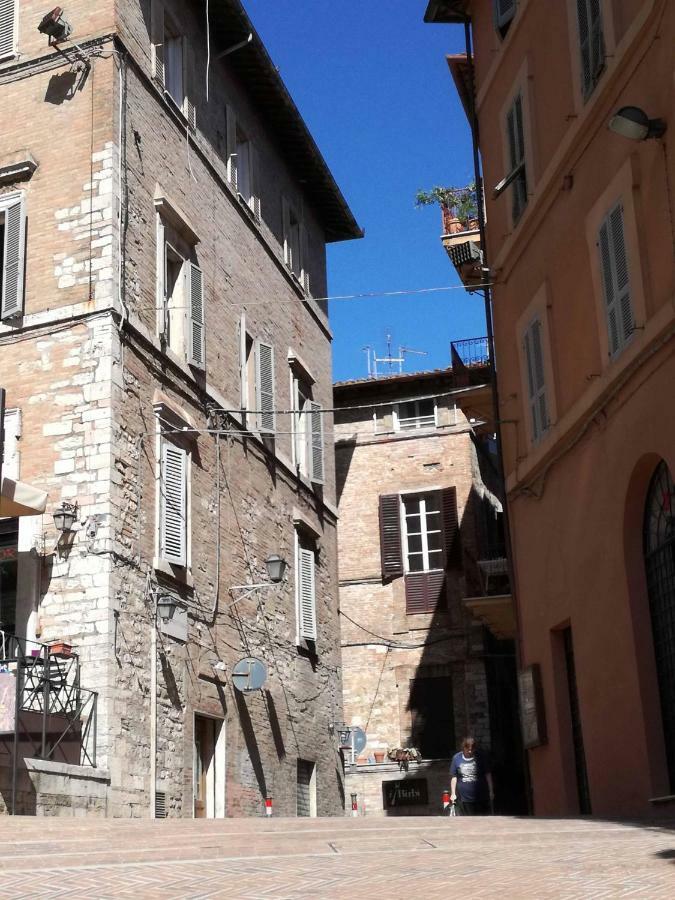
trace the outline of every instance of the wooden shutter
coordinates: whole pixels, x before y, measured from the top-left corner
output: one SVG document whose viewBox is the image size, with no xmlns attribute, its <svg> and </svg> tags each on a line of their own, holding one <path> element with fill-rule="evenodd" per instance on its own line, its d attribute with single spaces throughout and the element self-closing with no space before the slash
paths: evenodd
<svg viewBox="0 0 675 900">
<path fill-rule="evenodd" d="M 188 308 L 190 317 L 189 322 L 189 331 L 188 362 L 192 365 L 201 369 L 205 369 L 205 310 L 203 276 L 202 270 L 194 264 L 189 263 L 187 267 Z"/>
<path fill-rule="evenodd" d="M 299 546 L 298 551 L 298 616 L 300 637 L 307 640 L 316 641 L 317 637 L 316 607 L 315 598 L 315 552 Z"/>
<path fill-rule="evenodd" d="M 20 479 L 20 464 L 19 441 L 21 434 L 21 409 L 5 409 L 4 426 L 4 444 L 3 449 L 2 476 L 16 481 Z"/>
<path fill-rule="evenodd" d="M 237 189 L 237 136 L 236 115 L 232 106 L 226 105 L 226 143 L 227 165 L 227 178 L 235 190 Z"/>
<path fill-rule="evenodd" d="M 184 94 L 183 111 L 188 121 L 189 128 L 194 131 L 196 127 L 196 108 L 195 104 L 196 88 L 196 72 L 195 59 L 192 47 L 187 38 L 183 37 L 182 41 L 183 45 L 183 80 Z"/>
<path fill-rule="evenodd" d="M 239 343 L 240 365 L 240 404 L 243 412 L 248 408 L 249 401 L 248 378 L 247 342 L 246 319 L 245 313 L 240 316 L 239 329 Z"/>
<path fill-rule="evenodd" d="M 165 84 L 164 36 L 164 7 L 161 0 L 152 0 L 151 7 L 151 11 L 152 77 L 163 89 Z"/>
<path fill-rule="evenodd" d="M 496 27 L 500 29 L 504 28 L 514 17 L 516 9 L 516 0 L 494 0 L 494 16 Z"/>
<path fill-rule="evenodd" d="M 397 577 L 403 574 L 403 560 L 401 534 L 400 505 L 400 495 L 384 495 L 379 497 L 379 512 L 381 563 L 382 576 L 383 580 Z"/>
<path fill-rule="evenodd" d="M 526 360 L 527 372 L 528 393 L 532 426 L 532 434 L 533 440 L 537 441 L 547 429 L 549 424 L 548 418 L 541 323 L 539 319 L 535 319 L 528 328 L 524 340 L 524 348 Z"/>
<path fill-rule="evenodd" d="M 0 58 L 3 58 L 14 55 L 16 50 L 16 0 L 0 0 Z"/>
<path fill-rule="evenodd" d="M 167 314 L 166 303 L 167 268 L 166 251 L 165 228 L 159 212 L 156 217 L 156 295 L 157 317 L 158 333 L 161 338 L 166 334 L 166 318 Z"/>
<path fill-rule="evenodd" d="M 405 578 L 406 614 L 411 615 L 436 612 L 447 607 L 447 597 L 446 576 L 444 572 L 423 572 L 419 573 L 407 573 Z"/>
<path fill-rule="evenodd" d="M 522 95 L 518 94 L 507 114 L 507 137 L 510 159 L 510 173 L 520 167 L 521 171 L 512 183 L 512 210 L 514 221 L 519 218 L 527 202 L 527 182 L 525 162 L 524 126 L 523 122 Z"/>
<path fill-rule="evenodd" d="M 310 460 L 311 482 L 324 484 L 324 451 L 323 428 L 323 415 L 321 405 L 313 401 L 309 401 L 311 430 Z"/>
<path fill-rule="evenodd" d="M 23 195 L 21 195 L 4 205 L 5 224 L 4 231 L 3 276 L 0 318 L 4 319 L 13 317 L 21 314 L 23 309 L 24 265 L 25 241 L 25 216 Z"/>
<path fill-rule="evenodd" d="M 269 433 L 275 433 L 275 409 L 274 347 L 258 340 L 256 347 L 256 401 L 258 413 L 258 428 L 260 432 Z"/>
<path fill-rule="evenodd" d="M 443 563 L 445 569 L 462 567 L 461 541 L 460 537 L 456 491 L 455 486 L 441 490 L 441 520 L 443 551 Z"/>
<path fill-rule="evenodd" d="M 261 191 L 260 186 L 261 182 L 260 155 L 257 147 L 251 142 L 249 142 L 249 153 L 250 187 L 251 195 L 250 206 L 256 219 L 260 221 L 261 215 Z"/>
<path fill-rule="evenodd" d="M 623 218 L 623 206 L 619 203 L 609 213 L 601 225 L 599 235 L 599 249 L 607 320 L 609 352 L 612 357 L 622 349 L 634 330 L 634 321 L 630 291 L 629 269 L 625 241 Z"/>
<path fill-rule="evenodd" d="M 308 268 L 309 262 L 309 249 L 308 232 L 304 223 L 300 224 L 300 239 L 299 239 L 301 258 L 301 263 L 300 267 L 301 273 L 300 278 L 304 291 L 308 296 L 310 292 L 310 284 Z"/>
<path fill-rule="evenodd" d="M 187 563 L 187 454 L 185 450 L 167 441 L 163 441 L 161 458 L 160 497 L 160 541 L 162 558 L 171 564 L 184 567 Z"/>
<path fill-rule="evenodd" d="M 291 268 L 292 260 L 292 256 L 290 239 L 291 215 L 290 207 L 286 198 L 282 196 L 282 229 L 283 239 L 284 261 L 287 267 Z"/>
<path fill-rule="evenodd" d="M 600 0 L 577 0 L 577 15 L 580 45 L 582 90 L 584 97 L 588 96 L 592 91 L 604 66 L 605 59 L 603 31 Z"/>
</svg>

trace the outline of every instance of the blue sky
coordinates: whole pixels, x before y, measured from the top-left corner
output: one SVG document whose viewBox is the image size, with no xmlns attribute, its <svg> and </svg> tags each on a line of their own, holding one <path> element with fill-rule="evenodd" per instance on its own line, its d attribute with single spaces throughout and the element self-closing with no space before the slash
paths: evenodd
<svg viewBox="0 0 675 900">
<path fill-rule="evenodd" d="M 243 0 L 250 15 L 366 235 L 362 240 L 328 245 L 329 295 L 428 288 L 460 283 L 440 243 L 440 213 L 437 207 L 414 208 L 416 190 L 439 184 L 465 185 L 473 176 L 469 130 L 445 61 L 445 54 L 464 51 L 462 28 L 423 24 L 426 0 L 391 0 L 386 4 L 363 0 Z M 448 366 L 450 340 L 484 335 L 482 298 L 460 290 L 431 295 L 332 302 L 330 312 L 334 336 L 334 380 L 367 376 L 365 345 L 375 346 L 379 356 L 385 355 L 385 335 L 390 330 L 395 350 L 400 345 L 428 352 L 427 357 L 408 356 L 405 372 Z"/>
</svg>

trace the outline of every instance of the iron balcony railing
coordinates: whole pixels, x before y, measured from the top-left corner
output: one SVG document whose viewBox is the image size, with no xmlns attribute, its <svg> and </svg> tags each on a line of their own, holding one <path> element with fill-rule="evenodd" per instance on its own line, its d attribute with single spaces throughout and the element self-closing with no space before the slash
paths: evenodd
<svg viewBox="0 0 675 900">
<path fill-rule="evenodd" d="M 468 368 L 489 365 L 490 359 L 488 337 L 479 337 L 477 338 L 466 339 L 451 342 L 451 357 L 458 357 L 461 363 Z"/>
</svg>

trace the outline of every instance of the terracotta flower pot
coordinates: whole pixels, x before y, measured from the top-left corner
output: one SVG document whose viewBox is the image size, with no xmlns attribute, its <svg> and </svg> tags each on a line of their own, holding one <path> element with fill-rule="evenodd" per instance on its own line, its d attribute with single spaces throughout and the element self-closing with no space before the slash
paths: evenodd
<svg viewBox="0 0 675 900">
<path fill-rule="evenodd" d="M 380 750 L 375 750 L 374 755 L 376 764 L 380 764 L 383 763 L 387 752 Z"/>
<path fill-rule="evenodd" d="M 69 643 L 62 641 L 52 643 L 49 647 L 50 654 L 58 656 L 67 657 L 71 656 L 73 648 Z"/>
</svg>

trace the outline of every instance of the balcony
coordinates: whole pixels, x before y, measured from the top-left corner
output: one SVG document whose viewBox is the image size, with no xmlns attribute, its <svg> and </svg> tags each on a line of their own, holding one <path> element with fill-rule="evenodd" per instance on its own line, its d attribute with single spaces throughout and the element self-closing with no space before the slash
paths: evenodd
<svg viewBox="0 0 675 900">
<path fill-rule="evenodd" d="M 477 560 L 469 553 L 465 554 L 466 587 L 467 595 L 463 601 L 464 606 L 499 639 L 514 639 L 516 635 L 516 625 L 511 590 L 507 557 L 503 545 L 496 545 L 485 550 Z"/>
<path fill-rule="evenodd" d="M 462 222 L 447 208 L 442 208 L 443 226 L 442 243 L 462 282 L 468 290 L 475 289 L 483 283 L 483 257 L 480 240 L 480 233 L 477 220 L 473 219 Z"/>
</svg>

